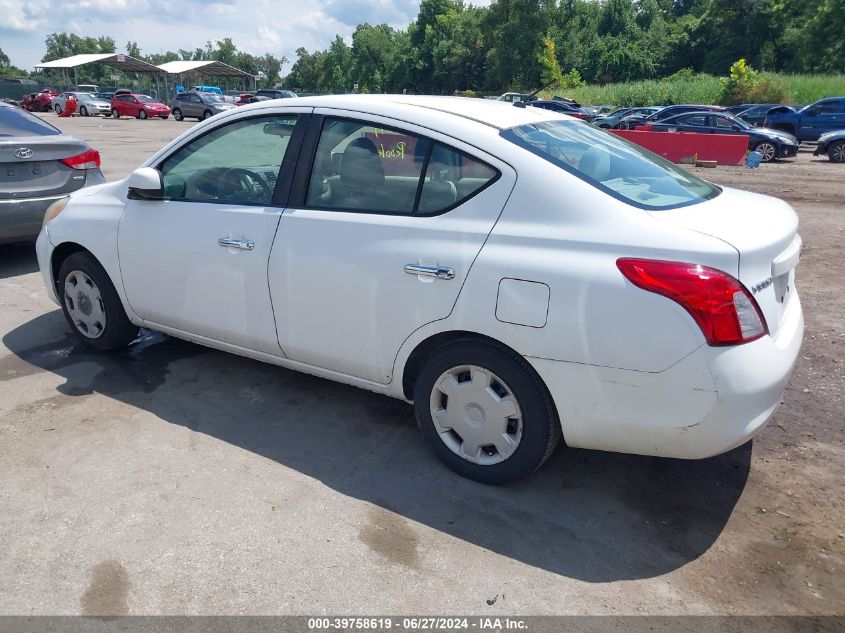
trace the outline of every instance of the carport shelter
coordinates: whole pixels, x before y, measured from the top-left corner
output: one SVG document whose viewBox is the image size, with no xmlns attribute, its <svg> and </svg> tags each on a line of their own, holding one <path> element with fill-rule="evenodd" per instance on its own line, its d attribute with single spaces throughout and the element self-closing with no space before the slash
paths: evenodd
<svg viewBox="0 0 845 633">
<path fill-rule="evenodd" d="M 246 81 L 250 79 L 254 90 L 256 78 L 252 74 L 219 61 L 212 60 L 206 61 L 189 61 L 173 61 L 162 64 L 157 68 L 171 76 L 178 76 L 180 82 L 186 86 L 188 82 L 183 81 L 185 77 L 191 78 L 212 77 L 237 77 Z"/>
<path fill-rule="evenodd" d="M 123 72 L 132 74 L 139 73 L 155 76 L 157 86 L 160 75 L 164 74 L 162 70 L 156 66 L 122 53 L 100 53 L 96 54 L 80 54 L 69 57 L 42 63 L 35 65 L 35 69 L 47 70 L 52 69 L 73 70 L 74 85 L 78 86 L 76 71 L 78 67 L 89 64 L 100 63 L 114 68 Z"/>
</svg>

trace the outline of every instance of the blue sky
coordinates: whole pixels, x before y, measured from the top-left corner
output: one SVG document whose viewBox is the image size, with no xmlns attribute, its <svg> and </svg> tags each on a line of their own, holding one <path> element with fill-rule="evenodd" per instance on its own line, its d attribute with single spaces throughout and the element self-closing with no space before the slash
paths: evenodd
<svg viewBox="0 0 845 633">
<path fill-rule="evenodd" d="M 260 55 L 268 52 L 294 60 L 297 47 L 303 46 L 309 50 L 326 48 L 336 33 L 348 39 L 358 23 L 385 23 L 404 29 L 416 16 L 420 0 L 141 0 L 0 0 L 0 46 L 15 66 L 31 70 L 45 53 L 44 40 L 49 33 L 65 31 L 84 36 L 108 35 L 114 38 L 120 53 L 128 40 L 137 41 L 144 53 L 203 47 L 206 41 L 231 37 L 240 50 Z M 473 0 L 474 5 L 487 5 L 490 0 Z"/>
</svg>

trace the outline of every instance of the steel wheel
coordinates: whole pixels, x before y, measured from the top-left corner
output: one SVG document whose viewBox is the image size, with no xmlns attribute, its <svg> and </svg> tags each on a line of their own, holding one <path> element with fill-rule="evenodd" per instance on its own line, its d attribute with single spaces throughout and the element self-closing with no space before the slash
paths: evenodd
<svg viewBox="0 0 845 633">
<path fill-rule="evenodd" d="M 770 162 L 777 157 L 777 150 L 776 146 L 772 143 L 768 142 L 761 142 L 756 146 L 754 151 L 759 152 L 762 156 L 762 162 Z"/>
<path fill-rule="evenodd" d="M 89 339 L 96 339 L 103 335 L 106 325 L 106 315 L 105 308 L 99 288 L 87 274 L 78 270 L 74 270 L 65 277 L 64 296 L 65 306 L 70 319 L 80 334 Z"/>
<path fill-rule="evenodd" d="M 833 162 L 840 163 L 845 162 L 845 142 L 837 142 L 830 147 L 828 151 L 829 159 Z"/>
<path fill-rule="evenodd" d="M 436 381 L 430 397 L 430 409 L 433 422 L 441 440 L 453 453 L 470 462 L 481 465 L 493 465 L 508 459 L 517 449 L 522 438 L 523 426 L 522 412 L 514 393 L 504 381 L 490 370 L 473 365 L 455 367 L 443 373 Z"/>
</svg>

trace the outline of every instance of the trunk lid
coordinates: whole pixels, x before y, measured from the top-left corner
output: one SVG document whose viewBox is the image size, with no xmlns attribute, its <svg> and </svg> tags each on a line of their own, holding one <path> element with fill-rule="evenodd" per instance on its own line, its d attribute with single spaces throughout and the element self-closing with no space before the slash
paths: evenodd
<svg viewBox="0 0 845 633">
<path fill-rule="evenodd" d="M 672 210 L 649 212 L 656 220 L 711 236 L 729 244 L 737 250 L 739 255 L 737 270 L 727 271 L 741 281 L 757 302 L 765 318 L 770 334 L 776 333 L 788 304 L 795 292 L 794 284 L 795 268 L 800 257 L 801 240 L 797 233 L 798 219 L 793 209 L 786 203 L 778 199 L 753 193 L 726 188 L 718 197 L 704 203 Z"/>
<path fill-rule="evenodd" d="M 71 137 L 62 135 L 24 137 L 0 138 L 0 199 L 17 199 L 53 196 L 71 192 L 82 187 L 85 182 L 86 171 L 72 169 L 61 163 L 60 159 L 67 158 L 81 154 L 89 149 L 87 144 Z M 19 150 L 30 150 L 23 155 L 31 154 L 30 158 L 20 158 L 14 154 Z"/>
</svg>

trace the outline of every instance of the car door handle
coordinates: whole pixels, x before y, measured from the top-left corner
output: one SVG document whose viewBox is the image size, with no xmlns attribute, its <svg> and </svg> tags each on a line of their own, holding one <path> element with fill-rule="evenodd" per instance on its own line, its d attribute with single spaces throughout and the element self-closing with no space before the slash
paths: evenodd
<svg viewBox="0 0 845 633">
<path fill-rule="evenodd" d="M 449 267 L 433 266 L 429 266 L 414 264 L 408 264 L 404 266 L 404 271 L 409 274 L 434 277 L 438 279 L 447 280 L 451 280 L 455 278 L 455 270 Z"/>
<path fill-rule="evenodd" d="M 218 245 L 228 248 L 235 248 L 252 251 L 255 247 L 255 242 L 251 240 L 246 240 L 230 238 L 218 238 Z"/>
</svg>

